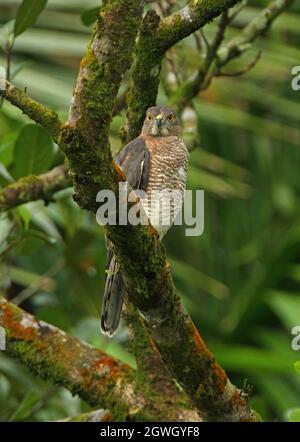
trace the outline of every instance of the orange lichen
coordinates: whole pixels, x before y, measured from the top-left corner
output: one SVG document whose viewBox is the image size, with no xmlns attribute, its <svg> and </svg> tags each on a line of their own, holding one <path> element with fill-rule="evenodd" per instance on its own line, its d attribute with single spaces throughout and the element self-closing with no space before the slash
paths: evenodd
<svg viewBox="0 0 300 442">
<path fill-rule="evenodd" d="M 119 377 L 120 376 L 120 372 L 124 370 L 125 367 L 125 371 L 130 370 L 130 369 L 129 365 L 123 365 L 121 366 L 118 362 L 108 355 L 102 354 L 99 359 L 96 360 L 93 365 L 93 368 L 102 376 L 109 374 L 109 379 L 115 379 Z"/>
<path fill-rule="evenodd" d="M 197 348 L 201 351 L 201 353 L 205 352 L 210 359 L 212 357 L 212 355 L 206 346 L 203 340 L 193 322 L 191 322 L 192 331 L 194 338 L 195 343 Z"/>
<path fill-rule="evenodd" d="M 149 231 L 150 235 L 157 236 L 158 236 L 158 233 L 156 229 L 150 224 L 149 225 Z"/>
<path fill-rule="evenodd" d="M 227 384 L 228 380 L 227 376 L 225 372 L 220 365 L 216 362 L 213 365 L 212 369 L 214 374 L 214 382 L 215 384 L 218 388 L 220 392 L 224 392 L 225 388 Z"/>
<path fill-rule="evenodd" d="M 108 413 L 107 412 L 103 418 L 102 418 L 101 422 L 113 422 L 114 420 L 114 419 L 113 415 L 109 412 Z"/>
<path fill-rule="evenodd" d="M 1 317 L 1 325 L 9 330 L 9 334 L 12 338 L 21 340 L 26 341 L 30 341 L 34 340 L 37 336 L 36 329 L 30 326 L 24 327 L 21 323 L 20 318 L 16 318 L 16 313 L 13 308 L 12 309 L 9 305 L 5 303 L 1 305 L 2 314 Z"/>
</svg>

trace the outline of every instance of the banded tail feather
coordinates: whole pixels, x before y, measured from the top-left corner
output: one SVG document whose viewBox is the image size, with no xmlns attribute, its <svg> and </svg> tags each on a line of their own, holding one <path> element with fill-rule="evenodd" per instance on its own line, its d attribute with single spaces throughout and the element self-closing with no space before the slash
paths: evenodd
<svg viewBox="0 0 300 442">
<path fill-rule="evenodd" d="M 112 337 L 116 334 L 119 326 L 125 294 L 125 288 L 120 270 L 115 256 L 111 250 L 108 251 L 107 265 L 107 269 L 105 287 L 103 298 L 102 306 L 100 327 L 103 334 Z"/>
</svg>

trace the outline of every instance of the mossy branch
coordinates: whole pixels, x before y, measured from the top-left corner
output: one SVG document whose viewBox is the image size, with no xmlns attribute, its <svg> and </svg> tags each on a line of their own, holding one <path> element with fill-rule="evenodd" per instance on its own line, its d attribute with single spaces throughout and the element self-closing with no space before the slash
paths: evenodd
<svg viewBox="0 0 300 442">
<path fill-rule="evenodd" d="M 223 74 L 222 70 L 232 59 L 237 58 L 252 47 L 253 41 L 258 37 L 264 34 L 278 16 L 283 12 L 290 7 L 294 0 L 274 0 L 265 8 L 235 37 L 221 47 L 222 39 L 217 37 L 222 37 L 226 28 L 227 24 L 221 21 L 218 32 L 209 48 L 204 61 L 195 78 L 182 84 L 170 98 L 170 105 L 176 106 L 181 109 L 202 91 L 209 87 L 214 77 L 223 75 L 230 76 L 240 75 L 248 71 L 255 66 L 256 62 L 259 60 L 259 56 L 255 57 L 254 61 L 243 70 L 237 72 Z"/>
<path fill-rule="evenodd" d="M 189 403 L 185 395 L 178 390 L 173 382 L 170 390 L 164 383 L 164 390 L 157 391 L 152 388 L 152 380 L 142 377 L 129 366 L 109 356 L 105 353 L 67 334 L 63 331 L 43 321 L 39 321 L 18 307 L 0 297 L 0 325 L 6 330 L 6 349 L 7 353 L 22 362 L 42 378 L 48 380 L 65 387 L 94 406 L 99 406 L 110 410 L 111 420 L 118 421 L 130 420 L 157 421 L 167 420 L 174 421 L 197 421 L 201 420 L 198 414 Z"/>
<path fill-rule="evenodd" d="M 0 88 L 0 96 L 3 96 L 5 99 L 18 108 L 26 115 L 31 119 L 36 122 L 43 126 L 49 133 L 52 137 L 55 142 L 59 141 L 58 140 L 62 124 L 57 114 L 54 110 L 48 108 L 40 103 L 29 97 L 26 93 L 9 82 L 5 80 L 5 88 L 3 89 Z"/>
<path fill-rule="evenodd" d="M 185 38 L 211 21 L 223 12 L 237 4 L 241 0 L 215 0 L 209 1 L 197 0 L 195 1 L 189 1 L 187 5 L 182 9 L 175 12 L 161 21 L 157 30 L 157 38 L 161 43 L 164 50 L 168 49 L 179 41 Z"/>
<path fill-rule="evenodd" d="M 72 185 L 71 180 L 69 177 L 68 171 L 65 165 L 60 165 L 49 171 L 40 175 L 31 175 L 24 177 L 0 190 L 0 211 L 5 211 L 24 203 L 37 200 L 43 200 L 47 203 L 51 200 L 54 193 Z"/>
<path fill-rule="evenodd" d="M 109 144 L 109 129 L 116 101 L 117 94 L 124 72 L 131 66 L 131 57 L 136 37 L 140 24 L 143 10 L 141 1 L 135 0 L 118 1 L 110 0 L 105 2 L 100 11 L 93 35 L 81 64 L 67 124 L 63 128 L 60 143 L 68 159 L 70 168 L 74 177 L 75 199 L 81 207 L 95 211 L 97 207 L 96 194 L 102 188 L 117 189 L 118 177 L 113 165 Z"/>
<path fill-rule="evenodd" d="M 208 420 L 216 420 L 249 421 L 257 419 L 252 415 L 247 403 L 240 393 L 238 389 L 231 384 L 226 374 L 217 362 L 204 343 L 191 319 L 183 307 L 180 298 L 174 288 L 169 266 L 166 260 L 164 248 L 153 231 L 149 231 L 143 226 L 111 226 L 108 230 L 108 235 L 115 246 L 115 252 L 122 270 L 130 300 L 141 312 L 144 324 L 151 339 L 151 343 L 156 349 L 172 374 L 197 405 L 203 416 Z M 140 350 L 142 354 L 137 354 L 137 359 L 145 363 L 144 345 L 136 344 L 136 353 Z"/>
<path fill-rule="evenodd" d="M 109 238 L 113 242 L 129 294 L 129 299 L 143 314 L 152 345 L 161 356 L 173 375 L 181 384 L 208 419 L 233 420 L 252 420 L 252 415 L 247 404 L 236 388 L 231 385 L 225 373 L 216 362 L 202 341 L 191 320 L 181 305 L 180 299 L 175 291 L 165 256 L 165 251 L 154 230 L 146 226 L 109 226 L 107 232 Z M 118 181 L 124 179 L 118 168 L 114 167 L 108 143 L 108 132 L 117 92 L 123 73 L 129 66 L 130 55 L 141 19 L 141 12 L 138 2 L 106 2 L 100 13 L 94 35 L 81 65 L 68 122 L 62 130 L 61 143 L 74 176 L 76 199 L 80 206 L 93 211 L 97 210 L 96 193 L 103 188 L 117 190 Z M 157 29 L 159 22 L 156 13 L 150 12 L 144 18 L 140 33 L 136 60 L 133 69 L 133 77 L 137 80 L 149 78 L 149 65 L 159 56 L 158 71 L 152 72 L 153 81 L 158 87 L 160 62 L 163 54 L 158 46 L 153 46 L 148 37 Z M 149 84 L 143 84 L 144 92 L 149 88 Z M 137 352 L 146 347 L 137 345 Z M 214 8 L 215 14 L 219 13 L 219 8 Z M 139 119 L 144 111 L 139 109 Z M 139 131 L 140 127 L 137 123 L 135 130 Z M 217 2 L 208 2 L 215 6 Z M 118 25 L 122 19 L 122 26 Z"/>
<path fill-rule="evenodd" d="M 258 37 L 266 32 L 277 17 L 291 6 L 295 0 L 274 0 L 269 3 L 267 7 L 262 10 L 243 30 L 240 34 L 230 40 L 225 46 L 220 48 L 217 53 L 218 63 L 220 67 L 224 66 L 229 61 L 239 56 L 251 47 L 252 42 Z"/>
<path fill-rule="evenodd" d="M 31 316 L 5 301 L 1 303 L 0 321 L 8 330 L 8 352 L 17 357 L 43 377 L 47 377 L 77 393 L 93 404 L 109 409 L 116 420 L 200 420 L 199 415 L 192 407 L 186 393 L 207 420 L 251 421 L 256 419 L 238 389 L 232 385 L 224 371 L 207 348 L 183 306 L 175 290 L 163 247 L 153 229 L 146 226 L 110 226 L 106 232 L 113 243 L 131 301 L 142 312 L 142 328 L 135 327 L 136 338 L 142 340 L 134 347 L 140 367 L 137 374 L 129 367 L 90 347 L 56 329 L 37 321 Z M 76 200 L 81 207 L 95 212 L 97 208 L 96 193 L 103 188 L 117 190 L 118 181 L 125 179 L 120 170 L 113 163 L 108 141 L 109 129 L 118 90 L 124 72 L 130 67 L 132 51 L 142 15 L 141 2 L 133 0 L 122 1 L 113 0 L 105 2 L 101 9 L 93 36 L 81 65 L 67 124 L 62 128 L 59 142 L 66 155 L 74 179 Z M 126 137 L 132 138 L 139 132 L 145 109 L 155 103 L 159 79 L 160 64 L 166 49 L 178 39 L 183 37 L 183 23 L 187 34 L 193 31 L 185 14 L 177 16 L 180 32 L 172 24 L 172 37 L 166 45 L 160 38 L 165 39 L 166 26 L 155 13 L 150 11 L 143 20 L 137 45 L 132 73 L 133 82 L 129 95 L 129 125 Z M 206 2 L 190 2 L 188 6 L 198 5 L 201 19 L 197 26 L 202 26 L 236 1 L 211 0 Z M 170 373 L 181 385 L 185 393 L 178 391 L 168 377 Z M 148 375 L 152 360 L 154 378 Z M 162 369 L 161 357 L 168 369 Z M 143 354 L 149 344 L 150 354 Z M 159 369 L 155 372 L 156 363 Z"/>
<path fill-rule="evenodd" d="M 42 321 L 37 321 L 34 317 L 3 298 L 0 298 L 0 325 L 6 330 L 6 349 L 7 353 L 18 359 L 26 365 L 35 373 L 44 379 L 48 379 L 69 389 L 73 394 L 77 394 L 93 405 L 103 405 L 107 408 L 108 404 L 104 399 L 109 390 L 113 391 L 117 382 L 129 378 L 132 374 L 130 367 L 119 362 L 97 349 L 93 348 L 53 326 Z M 119 399 L 122 403 L 122 389 L 121 387 Z"/>
<path fill-rule="evenodd" d="M 201 0 L 197 1 L 190 1 L 187 6 L 162 20 L 153 10 L 149 11 L 144 18 L 140 31 L 135 51 L 135 58 L 131 74 L 131 85 L 128 95 L 128 104 L 127 121 L 124 128 L 123 141 L 127 142 L 136 137 L 140 132 L 146 109 L 155 104 L 160 78 L 161 63 L 166 51 L 173 45 L 203 26 L 228 8 L 236 4 L 240 0 L 218 0 L 204 1 Z"/>
</svg>

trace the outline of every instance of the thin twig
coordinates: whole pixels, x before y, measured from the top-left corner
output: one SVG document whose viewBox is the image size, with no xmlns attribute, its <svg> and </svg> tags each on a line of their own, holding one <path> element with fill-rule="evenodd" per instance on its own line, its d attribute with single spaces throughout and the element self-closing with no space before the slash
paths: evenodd
<svg viewBox="0 0 300 442">
<path fill-rule="evenodd" d="M 222 70 L 215 74 L 215 76 L 230 77 L 235 77 L 243 75 L 247 73 L 254 68 L 260 59 L 261 57 L 262 52 L 263 51 L 259 50 L 256 55 L 252 62 L 247 65 L 246 67 L 239 71 L 233 72 L 226 72 L 222 71 Z"/>
<path fill-rule="evenodd" d="M 233 7 L 231 12 L 229 16 L 230 23 L 236 18 L 245 7 L 247 5 L 248 1 L 249 0 L 242 0 L 240 3 Z"/>
<path fill-rule="evenodd" d="M 0 96 L 4 97 L 5 99 L 18 108 L 26 115 L 33 120 L 46 128 L 51 136 L 56 143 L 58 140 L 62 124 L 57 114 L 54 110 L 50 109 L 38 102 L 28 96 L 25 92 L 18 88 L 8 81 L 6 81 L 4 90 L 0 89 Z"/>
<path fill-rule="evenodd" d="M 30 298 L 33 295 L 39 290 L 47 279 L 52 278 L 62 269 L 65 263 L 64 259 L 59 261 L 57 262 L 49 269 L 35 281 L 26 288 L 19 293 L 13 298 L 11 300 L 14 304 L 19 305 Z"/>
</svg>

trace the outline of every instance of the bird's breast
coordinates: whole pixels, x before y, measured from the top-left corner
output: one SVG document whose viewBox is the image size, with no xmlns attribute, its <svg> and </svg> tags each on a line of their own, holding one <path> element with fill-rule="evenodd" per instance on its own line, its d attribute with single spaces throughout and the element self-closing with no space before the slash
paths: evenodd
<svg viewBox="0 0 300 442">
<path fill-rule="evenodd" d="M 147 140 L 147 146 L 150 152 L 150 166 L 147 191 L 164 189 L 169 190 L 178 189 L 184 191 L 186 180 L 189 154 L 185 145 L 181 139 L 177 137 L 153 137 Z"/>
<path fill-rule="evenodd" d="M 162 237 L 173 222 L 183 203 L 184 194 L 186 182 L 189 153 L 185 145 L 181 139 L 177 137 L 153 137 L 147 141 L 147 147 L 150 153 L 150 164 L 147 189 L 146 188 L 147 199 L 143 201 L 143 207 L 151 223 L 157 230 Z"/>
</svg>

